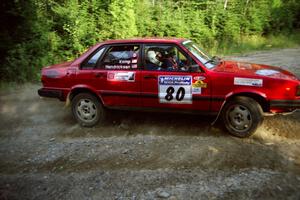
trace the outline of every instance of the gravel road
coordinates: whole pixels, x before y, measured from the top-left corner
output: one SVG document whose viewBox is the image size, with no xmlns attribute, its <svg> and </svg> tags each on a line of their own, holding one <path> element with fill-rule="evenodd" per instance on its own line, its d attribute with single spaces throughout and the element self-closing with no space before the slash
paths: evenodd
<svg viewBox="0 0 300 200">
<path fill-rule="evenodd" d="M 209 126 L 214 119 L 198 116 L 133 112 L 113 112 L 104 126 L 89 128 L 80 128 L 73 119 L 69 107 L 65 107 L 63 102 L 53 99 L 39 98 L 36 91 L 41 86 L 32 84 L 26 84 L 14 89 L 6 89 L 0 92 L 0 200 L 5 199 L 81 199 L 185 199 L 300 199 L 300 112 L 296 112 L 290 115 L 282 116 L 267 117 L 263 125 L 253 137 L 244 139 L 235 138 L 224 132 L 220 125 Z M 275 65 L 286 68 L 300 76 L 300 49 L 282 49 L 226 58 Z"/>
</svg>

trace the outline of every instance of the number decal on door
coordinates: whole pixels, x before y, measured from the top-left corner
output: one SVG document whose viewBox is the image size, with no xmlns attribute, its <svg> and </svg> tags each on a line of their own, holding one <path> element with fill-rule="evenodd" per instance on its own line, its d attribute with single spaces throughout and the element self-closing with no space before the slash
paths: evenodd
<svg viewBox="0 0 300 200">
<path fill-rule="evenodd" d="M 187 104 L 191 104 L 192 102 L 192 77 L 190 76 L 159 76 L 158 80 L 159 90 L 159 102 L 162 103 Z"/>
<path fill-rule="evenodd" d="M 173 98 L 173 94 L 175 90 L 174 87 L 168 87 L 166 91 L 167 95 L 166 93 L 165 99 L 168 101 L 171 101 Z"/>
<path fill-rule="evenodd" d="M 177 102 L 178 101 L 180 101 L 184 99 L 185 93 L 185 89 L 182 87 L 180 87 L 177 92 L 176 95 Z"/>
<path fill-rule="evenodd" d="M 174 98 L 173 94 L 175 93 L 176 94 L 175 97 L 177 101 L 182 101 L 184 99 L 185 93 L 185 89 L 182 87 L 180 87 L 176 92 L 174 88 L 174 87 L 171 86 L 167 88 L 165 99 L 168 101 L 170 101 Z"/>
</svg>

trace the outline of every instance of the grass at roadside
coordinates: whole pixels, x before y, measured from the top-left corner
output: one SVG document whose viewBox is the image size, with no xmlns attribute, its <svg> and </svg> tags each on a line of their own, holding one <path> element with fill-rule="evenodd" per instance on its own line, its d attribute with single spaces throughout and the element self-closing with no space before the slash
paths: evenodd
<svg viewBox="0 0 300 200">
<path fill-rule="evenodd" d="M 210 51 L 212 55 L 217 55 L 221 56 L 237 54 L 249 53 L 249 52 L 265 50 L 269 50 L 281 48 L 292 48 L 299 47 L 300 45 L 300 33 L 298 30 L 298 32 L 291 34 L 269 35 L 271 36 L 256 36 L 258 35 L 251 36 L 247 36 L 241 37 L 240 41 L 234 42 L 224 42 L 218 45 L 215 45 L 218 47 L 213 47 Z"/>
</svg>

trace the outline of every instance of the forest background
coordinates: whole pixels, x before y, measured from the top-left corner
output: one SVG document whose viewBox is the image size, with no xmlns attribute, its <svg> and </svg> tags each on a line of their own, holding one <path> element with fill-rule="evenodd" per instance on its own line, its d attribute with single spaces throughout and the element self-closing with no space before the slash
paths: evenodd
<svg viewBox="0 0 300 200">
<path fill-rule="evenodd" d="M 294 0 L 157 0 L 21 0 L 12 0 L 8 1 L 1 1 L 0 17 L 1 21 L 0 32 L 0 82 L 16 82 L 35 81 L 39 79 L 41 67 L 73 59 L 82 53 L 91 45 L 108 39 L 142 37 L 176 37 L 192 39 L 212 54 L 223 55 L 248 51 L 272 48 L 293 47 L 300 44 L 300 0 Z"/>
</svg>

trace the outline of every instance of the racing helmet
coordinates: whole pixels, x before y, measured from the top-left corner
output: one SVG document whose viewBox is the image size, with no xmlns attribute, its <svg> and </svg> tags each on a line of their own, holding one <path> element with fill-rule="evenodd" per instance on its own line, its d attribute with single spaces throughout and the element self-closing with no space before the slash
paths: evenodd
<svg viewBox="0 0 300 200">
<path fill-rule="evenodd" d="M 150 49 L 147 53 L 147 57 L 148 61 L 154 64 L 159 65 L 162 63 L 156 58 L 157 54 L 155 51 L 151 50 Z"/>
</svg>

